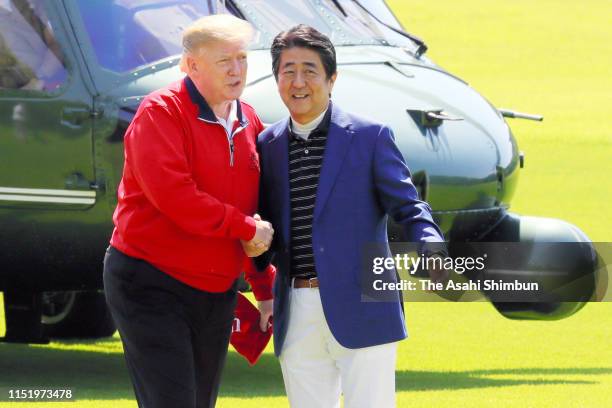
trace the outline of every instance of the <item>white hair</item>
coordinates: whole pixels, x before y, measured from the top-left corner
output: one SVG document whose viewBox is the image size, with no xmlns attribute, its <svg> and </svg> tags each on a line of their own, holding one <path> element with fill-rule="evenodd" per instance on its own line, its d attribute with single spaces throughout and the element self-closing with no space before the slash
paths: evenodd
<svg viewBox="0 0 612 408">
<path fill-rule="evenodd" d="M 194 55 L 204 46 L 211 43 L 222 41 L 222 42 L 243 43 L 246 47 L 253 38 L 254 29 L 250 23 L 246 21 L 228 14 L 217 14 L 203 17 L 195 21 L 184 30 L 182 39 L 183 53 L 180 64 L 180 67 L 183 72 L 187 72 L 186 59 L 187 55 Z"/>
</svg>

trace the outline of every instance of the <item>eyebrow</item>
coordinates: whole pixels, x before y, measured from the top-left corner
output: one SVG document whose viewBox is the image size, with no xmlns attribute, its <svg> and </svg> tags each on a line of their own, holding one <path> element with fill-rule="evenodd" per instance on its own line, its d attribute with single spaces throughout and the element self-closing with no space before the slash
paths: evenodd
<svg viewBox="0 0 612 408">
<path fill-rule="evenodd" d="M 309 62 L 307 61 L 303 63 L 303 64 L 311 68 L 317 68 L 317 65 L 313 62 Z M 282 68 L 286 68 L 290 66 L 294 66 L 297 64 L 294 62 L 286 62 L 282 67 Z"/>
<path fill-rule="evenodd" d="M 222 51 L 216 55 L 218 59 L 227 58 L 231 58 L 234 54 L 234 53 Z M 248 53 L 245 51 L 241 51 L 243 52 L 236 52 L 235 54 L 240 55 L 245 55 Z"/>
</svg>

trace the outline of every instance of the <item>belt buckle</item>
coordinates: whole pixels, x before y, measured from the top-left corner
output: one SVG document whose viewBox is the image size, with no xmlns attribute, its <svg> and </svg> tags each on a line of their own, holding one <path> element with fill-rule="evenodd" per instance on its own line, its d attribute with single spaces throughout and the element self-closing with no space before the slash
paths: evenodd
<svg viewBox="0 0 612 408">
<path fill-rule="evenodd" d="M 307 279 L 308 283 L 308 288 L 316 288 L 316 286 L 313 286 L 313 281 L 314 283 L 317 279 L 318 281 L 318 277 L 314 277 Z M 305 279 L 296 277 L 292 277 L 291 280 L 290 287 L 292 288 L 296 288 L 295 285 L 295 283 L 296 279 L 307 280 Z"/>
</svg>

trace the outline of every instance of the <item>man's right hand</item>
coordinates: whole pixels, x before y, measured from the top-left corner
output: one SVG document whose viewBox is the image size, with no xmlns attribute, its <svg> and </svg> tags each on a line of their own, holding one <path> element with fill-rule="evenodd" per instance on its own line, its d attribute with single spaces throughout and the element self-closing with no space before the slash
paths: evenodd
<svg viewBox="0 0 612 408">
<path fill-rule="evenodd" d="M 256 224 L 256 232 L 254 237 L 249 241 L 241 241 L 246 254 L 250 257 L 255 257 L 260 255 L 269 249 L 273 238 L 274 230 L 269 222 L 262 220 L 259 214 L 255 214 L 254 217 Z"/>
</svg>

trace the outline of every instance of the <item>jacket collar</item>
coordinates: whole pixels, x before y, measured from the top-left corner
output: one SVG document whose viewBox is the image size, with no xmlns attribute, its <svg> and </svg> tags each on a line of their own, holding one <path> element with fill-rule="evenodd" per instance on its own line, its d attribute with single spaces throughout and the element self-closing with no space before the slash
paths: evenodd
<svg viewBox="0 0 612 408">
<path fill-rule="evenodd" d="M 313 216 L 313 224 L 319 218 L 335 185 L 343 163 L 351 144 L 354 132 L 351 127 L 352 123 L 348 115 L 338 107 L 334 106 L 332 110 L 326 145 L 316 193 L 315 204 Z"/>
<path fill-rule="evenodd" d="M 209 123 L 219 123 L 218 119 L 208 104 L 205 99 L 197 89 L 195 85 L 189 76 L 185 76 L 184 83 L 191 100 L 199 109 L 198 118 Z M 237 117 L 240 127 L 245 127 L 248 125 L 248 121 L 243 115 L 241 104 L 239 100 L 236 100 Z"/>
</svg>

